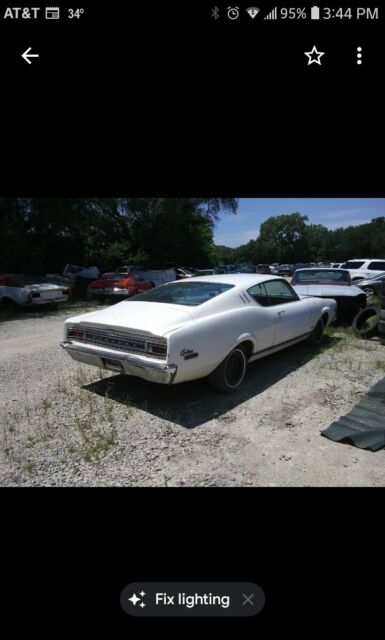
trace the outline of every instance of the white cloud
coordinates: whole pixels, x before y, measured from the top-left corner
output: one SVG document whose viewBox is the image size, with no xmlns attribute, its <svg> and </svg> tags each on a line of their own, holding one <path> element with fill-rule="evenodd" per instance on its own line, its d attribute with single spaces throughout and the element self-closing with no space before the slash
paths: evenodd
<svg viewBox="0 0 385 640">
<path fill-rule="evenodd" d="M 360 208 L 354 208 L 348 209 L 338 210 L 326 213 L 317 214 L 317 219 L 330 218 L 344 218 L 346 217 L 350 219 L 355 219 L 355 216 L 361 216 L 365 214 L 369 217 L 371 216 L 370 209 L 364 208 L 358 209 Z"/>
<path fill-rule="evenodd" d="M 357 226 L 361 224 L 366 224 L 370 222 L 372 218 L 360 218 L 362 219 L 350 218 L 352 219 L 346 218 L 348 219 L 341 219 L 338 221 L 330 223 L 326 223 L 325 225 L 328 229 L 333 230 L 337 228 L 344 228 L 350 226 Z"/>
</svg>

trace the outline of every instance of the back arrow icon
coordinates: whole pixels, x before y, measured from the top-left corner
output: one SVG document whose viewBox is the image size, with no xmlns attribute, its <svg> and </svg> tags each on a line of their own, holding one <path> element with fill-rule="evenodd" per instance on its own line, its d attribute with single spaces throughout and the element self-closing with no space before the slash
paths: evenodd
<svg viewBox="0 0 385 640">
<path fill-rule="evenodd" d="M 35 54 L 29 53 L 31 51 L 31 47 L 30 47 L 20 56 L 26 60 L 28 64 L 31 64 L 33 62 L 28 58 L 33 57 L 39 57 L 39 54 Z"/>
</svg>

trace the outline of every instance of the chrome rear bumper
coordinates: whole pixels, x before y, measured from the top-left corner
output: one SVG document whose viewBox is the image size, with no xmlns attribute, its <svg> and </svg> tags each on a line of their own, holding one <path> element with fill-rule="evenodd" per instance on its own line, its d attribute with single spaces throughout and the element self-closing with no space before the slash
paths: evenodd
<svg viewBox="0 0 385 640">
<path fill-rule="evenodd" d="M 160 362 L 147 362 L 142 358 L 131 355 L 105 349 L 95 348 L 91 346 L 75 344 L 70 341 L 65 341 L 60 344 L 74 360 L 101 368 L 134 376 L 150 381 L 165 384 L 171 384 L 173 381 L 177 372 L 177 366 Z"/>
</svg>

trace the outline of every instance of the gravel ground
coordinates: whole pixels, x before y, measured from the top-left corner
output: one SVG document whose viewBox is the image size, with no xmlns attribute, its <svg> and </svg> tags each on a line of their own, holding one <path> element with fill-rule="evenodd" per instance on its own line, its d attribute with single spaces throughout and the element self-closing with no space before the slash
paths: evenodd
<svg viewBox="0 0 385 640">
<path fill-rule="evenodd" d="M 246 384 L 233 396 L 222 396 L 209 389 L 204 380 L 167 387 L 103 371 L 74 362 L 59 346 L 64 318 L 75 313 L 61 311 L 51 315 L 44 313 L 28 313 L 0 322 L 0 386 L 0 484 L 4 486 L 345 486 L 385 486 L 385 450 L 374 453 L 335 443 L 320 436 L 320 431 L 351 409 L 366 392 L 385 375 L 385 348 L 376 340 L 362 341 L 335 327 L 319 351 L 306 345 L 298 345 L 250 365 Z"/>
</svg>

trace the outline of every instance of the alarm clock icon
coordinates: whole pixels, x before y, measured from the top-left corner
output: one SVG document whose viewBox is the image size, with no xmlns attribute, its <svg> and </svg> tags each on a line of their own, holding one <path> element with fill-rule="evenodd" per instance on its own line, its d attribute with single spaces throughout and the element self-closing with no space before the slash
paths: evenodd
<svg viewBox="0 0 385 640">
<path fill-rule="evenodd" d="M 228 7 L 227 14 L 228 18 L 232 20 L 234 20 L 238 19 L 239 15 L 239 7 Z"/>
</svg>

